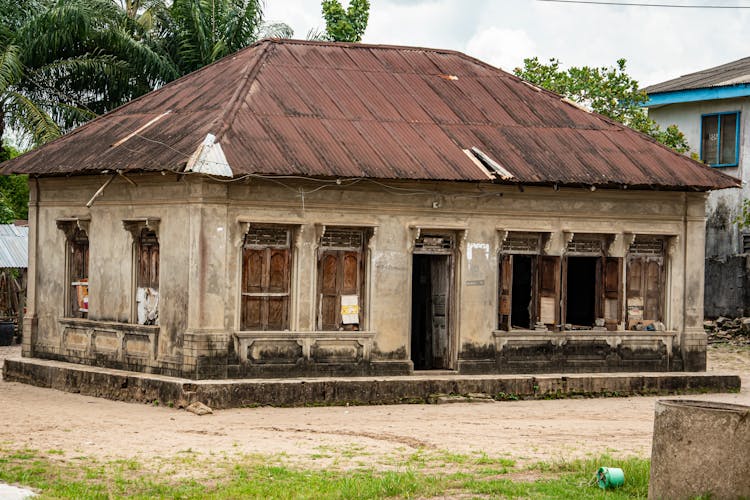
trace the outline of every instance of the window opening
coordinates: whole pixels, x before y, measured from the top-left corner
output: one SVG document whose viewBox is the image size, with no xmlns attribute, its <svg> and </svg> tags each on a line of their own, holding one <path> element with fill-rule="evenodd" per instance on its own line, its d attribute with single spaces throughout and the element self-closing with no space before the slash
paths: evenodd
<svg viewBox="0 0 750 500">
<path fill-rule="evenodd" d="M 518 329 L 557 330 L 559 323 L 559 285 L 560 261 L 559 257 L 541 255 L 543 234 L 537 233 L 510 232 L 505 238 L 501 247 L 499 286 L 498 328 L 502 330 Z"/>
<path fill-rule="evenodd" d="M 630 246 L 627 258 L 627 329 L 632 330 L 659 330 L 664 329 L 663 316 L 665 281 L 665 242 L 663 238 L 640 238 L 636 237 L 636 241 Z"/>
<path fill-rule="evenodd" d="M 136 279 L 136 308 L 138 324 L 147 325 L 159 325 L 159 244 L 156 232 L 148 228 L 143 228 L 140 233 L 136 247 L 137 274 Z"/>
<path fill-rule="evenodd" d="M 242 255 L 241 318 L 241 330 L 285 330 L 289 328 L 289 311 L 291 280 L 291 230 L 285 227 L 251 226 L 245 236 Z"/>
<path fill-rule="evenodd" d="M 701 158 L 706 164 L 717 167 L 726 166 L 736 166 L 738 162 L 739 112 L 730 112 L 705 115 L 702 116 L 701 129 L 702 136 L 701 145 Z"/>
<path fill-rule="evenodd" d="M 89 242 L 87 234 L 84 230 L 77 228 L 70 237 L 68 241 L 69 256 L 68 273 L 68 282 L 70 287 L 69 300 L 66 313 L 70 317 L 87 318 L 89 307 L 89 297 L 88 292 L 89 282 Z"/>
<path fill-rule="evenodd" d="M 364 246 L 366 235 L 364 230 L 342 228 L 326 229 L 320 239 L 318 266 L 318 329 L 323 330 L 345 330 L 352 331 L 359 330 L 363 317 L 364 267 Z"/>
<path fill-rule="evenodd" d="M 572 325 L 572 329 L 583 328 L 589 328 L 595 325 L 597 302 L 597 270 L 599 259 L 595 257 L 568 257 L 567 262 L 566 299 L 566 323 Z"/>
<path fill-rule="evenodd" d="M 742 253 L 750 253 L 750 232 L 742 232 Z"/>
</svg>

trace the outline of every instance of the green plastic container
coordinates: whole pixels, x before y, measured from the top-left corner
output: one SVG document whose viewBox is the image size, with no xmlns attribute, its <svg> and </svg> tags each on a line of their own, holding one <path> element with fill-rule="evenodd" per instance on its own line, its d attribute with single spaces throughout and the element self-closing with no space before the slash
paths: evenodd
<svg viewBox="0 0 750 500">
<path fill-rule="evenodd" d="M 623 485 L 624 481 L 624 474 L 622 469 L 618 468 L 600 467 L 597 472 L 596 477 L 598 484 L 601 489 L 610 489 L 617 488 Z"/>
</svg>

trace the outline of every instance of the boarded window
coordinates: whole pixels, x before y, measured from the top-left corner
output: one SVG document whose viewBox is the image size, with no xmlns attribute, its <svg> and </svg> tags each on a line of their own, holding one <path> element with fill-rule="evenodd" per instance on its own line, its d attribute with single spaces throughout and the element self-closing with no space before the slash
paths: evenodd
<svg viewBox="0 0 750 500">
<path fill-rule="evenodd" d="M 627 329 L 649 328 L 655 322 L 663 321 L 665 274 L 664 240 L 656 238 L 638 240 L 630 247 L 627 259 Z"/>
<path fill-rule="evenodd" d="M 140 324 L 159 325 L 159 244 L 157 234 L 151 229 L 143 228 L 136 243 L 136 264 L 137 268 L 136 283 L 137 322 Z"/>
<path fill-rule="evenodd" d="M 89 244 L 88 237 L 85 231 L 79 228 L 73 232 L 68 241 L 69 256 L 68 267 L 68 281 L 70 285 L 69 303 L 66 311 L 69 317 L 73 317 L 86 318 L 88 314 L 88 288 L 89 284 L 88 280 L 89 270 Z"/>
<path fill-rule="evenodd" d="M 285 330 L 289 328 L 289 310 L 291 282 L 291 264 L 290 229 L 283 227 L 251 227 L 245 237 L 242 256 L 241 313 L 241 330 Z"/>
<path fill-rule="evenodd" d="M 365 231 L 356 229 L 340 229 L 327 229 L 320 243 L 318 266 L 318 329 L 323 330 L 358 330 L 363 317 L 364 263 L 364 242 L 366 238 Z"/>
</svg>

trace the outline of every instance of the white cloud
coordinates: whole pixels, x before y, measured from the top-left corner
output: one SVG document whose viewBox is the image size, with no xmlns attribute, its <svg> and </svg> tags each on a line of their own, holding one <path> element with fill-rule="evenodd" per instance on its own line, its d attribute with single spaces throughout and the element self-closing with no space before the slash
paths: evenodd
<svg viewBox="0 0 750 500">
<path fill-rule="evenodd" d="M 510 72 L 515 68 L 522 66 L 523 59 L 536 54 L 536 44 L 524 30 L 500 28 L 492 26 L 483 29 L 474 34 L 466 44 L 465 52 L 470 55 Z"/>
<path fill-rule="evenodd" d="M 509 70 L 521 64 L 524 57 L 536 56 L 543 60 L 556 57 L 566 65 L 611 66 L 621 57 L 628 59 L 628 72 L 644 86 L 750 55 L 750 51 L 744 43 L 746 28 L 750 23 L 750 9 L 735 10 L 715 9 L 678 9 L 549 3 L 530 0 L 371 0 L 370 23 L 364 38 L 364 42 L 421 46 L 459 50 Z M 304 38 L 309 29 L 324 26 L 320 10 L 320 0 L 267 0 L 266 17 L 270 20 L 287 22 L 293 27 L 297 38 Z M 723 0 L 725 4 L 738 0 Z"/>
</svg>

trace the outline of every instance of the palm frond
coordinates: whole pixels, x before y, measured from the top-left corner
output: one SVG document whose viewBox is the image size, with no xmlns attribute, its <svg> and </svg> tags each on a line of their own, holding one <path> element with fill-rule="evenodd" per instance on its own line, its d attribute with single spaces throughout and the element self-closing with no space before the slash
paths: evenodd
<svg viewBox="0 0 750 500">
<path fill-rule="evenodd" d="M 4 93 L 5 109 L 9 116 L 8 122 L 16 129 L 29 136 L 32 142 L 37 145 L 53 140 L 61 135 L 60 127 L 56 124 L 50 115 L 40 106 L 19 92 L 12 91 Z"/>
<path fill-rule="evenodd" d="M 7 44 L 0 48 L 0 73 L 0 95 L 10 87 L 21 79 L 23 73 L 22 66 L 20 59 L 20 48 L 12 44 Z"/>
</svg>

